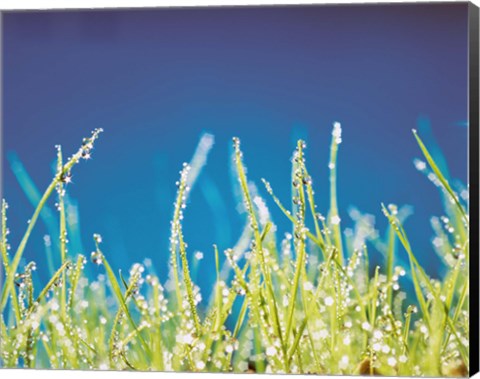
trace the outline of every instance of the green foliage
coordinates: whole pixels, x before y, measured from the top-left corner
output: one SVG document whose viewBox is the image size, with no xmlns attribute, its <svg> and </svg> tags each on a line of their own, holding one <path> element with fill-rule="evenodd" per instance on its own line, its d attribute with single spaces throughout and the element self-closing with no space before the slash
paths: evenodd
<svg viewBox="0 0 480 379">
<path fill-rule="evenodd" d="M 216 279 L 211 298 L 203 300 L 190 272 L 192 261 L 182 229 L 183 212 L 187 204 L 188 194 L 208 153 L 199 146 L 191 164 L 185 164 L 180 174 L 170 236 L 170 275 L 164 287 L 148 262 L 133 264 L 126 278 L 109 263 L 101 248 L 102 236 L 94 235 L 94 250 L 90 260 L 104 272 L 94 279 L 84 272 L 85 255 L 72 256 L 69 252 L 67 213 L 64 200 L 71 169 L 82 159 L 88 159 L 101 130 L 94 131 L 75 154 L 64 163 L 60 146 L 57 157 L 57 172 L 37 205 L 23 237 L 11 260 L 9 253 L 6 201 L 2 201 L 0 250 L 5 276 L 2 284 L 0 330 L 0 363 L 2 367 L 182 371 L 304 373 L 418 376 L 466 376 L 468 372 L 468 205 L 445 178 L 418 135 L 414 135 L 428 164 L 418 160 L 415 165 L 440 189 L 445 207 L 445 216 L 432 218 L 435 249 L 446 264 L 443 280 L 429 277 L 419 262 L 403 225 L 402 209 L 392 204 L 381 207 L 390 224 L 384 240 L 379 237 L 370 218 L 355 211 L 354 228 L 342 231 L 337 200 L 337 155 L 341 139 L 341 126 L 335 122 L 332 134 L 330 161 L 330 203 L 326 218 L 317 211 L 312 180 L 307 171 L 304 141 L 299 141 L 292 160 L 292 197 L 290 210 L 276 197 L 270 184 L 262 180 L 274 203 L 291 222 L 293 232 L 282 237 L 271 219 L 268 207 L 248 180 L 239 140 L 235 137 L 233 162 L 248 222 L 239 240 L 246 242 L 224 251 L 225 265 L 221 268 L 221 254 L 214 245 Z M 37 293 L 32 275 L 36 265 L 32 262 L 20 267 L 26 246 L 37 220 L 55 189 L 58 196 L 58 223 L 49 216 L 50 229 L 57 224 L 59 238 L 48 252 L 59 252 L 60 264 L 47 284 Z M 385 260 L 383 267 L 370 266 L 367 243 L 384 252 Z M 409 300 L 402 288 L 410 279 L 416 298 Z M 408 269 L 395 265 L 402 253 L 409 264 Z M 233 317 L 233 331 L 225 325 Z M 233 312 L 235 303 L 241 311 Z"/>
</svg>

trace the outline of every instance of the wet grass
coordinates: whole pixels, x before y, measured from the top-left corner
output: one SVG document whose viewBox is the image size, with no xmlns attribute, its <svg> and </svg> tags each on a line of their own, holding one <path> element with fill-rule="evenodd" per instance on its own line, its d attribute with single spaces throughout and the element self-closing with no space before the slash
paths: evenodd
<svg viewBox="0 0 480 379">
<path fill-rule="evenodd" d="M 211 253 L 215 255 L 215 284 L 211 295 L 205 299 L 192 279 L 190 265 L 199 266 L 201 257 L 189 250 L 181 225 L 190 190 L 212 145 L 211 136 L 202 139 L 191 163 L 183 166 L 177 186 L 170 237 L 170 273 L 168 278 L 157 278 L 149 260 L 133 264 L 126 277 L 108 254 L 102 251 L 102 237 L 94 234 L 89 261 L 85 254 L 74 256 L 69 253 L 69 238 L 80 232 L 69 224 L 66 190 L 71 180 L 71 171 L 81 160 L 88 160 L 101 130 L 95 130 L 74 155 L 64 161 L 61 148 L 57 146 L 57 168 L 55 176 L 43 195 L 30 196 L 36 208 L 18 247 L 11 249 L 8 242 L 7 203 L 2 201 L 0 248 L 4 272 L 0 305 L 0 367 L 134 370 L 345 374 L 415 376 L 466 376 L 468 372 L 468 263 L 468 202 L 466 189 L 451 187 L 415 130 L 413 135 L 424 158 L 414 165 L 429 178 L 442 194 L 445 215 L 432 218 L 434 248 L 445 264 L 445 274 L 442 279 L 432 279 L 420 264 L 403 223 L 409 210 L 392 204 L 380 206 L 390 225 L 383 239 L 376 230 L 371 216 L 351 211 L 355 226 L 342 231 L 336 196 L 336 158 L 342 139 L 341 125 L 335 122 L 332 134 L 330 161 L 330 204 L 325 217 L 317 209 L 312 179 L 307 171 L 305 142 L 299 141 L 292 158 L 292 197 L 287 204 L 278 199 L 266 178 L 263 183 L 270 198 L 261 198 L 249 181 L 239 140 L 233 138 L 233 163 L 248 221 L 236 246 L 221 252 L 213 245 Z M 52 275 L 48 283 L 37 283 L 32 275 L 36 267 L 34 261 L 21 266 L 30 235 L 40 217 L 48 223 L 51 236 L 46 239 L 46 254 L 60 254 L 60 266 L 52 267 L 55 260 L 49 259 Z M 292 225 L 292 233 L 280 234 L 270 217 L 269 205 L 278 207 Z M 383 253 L 384 263 L 375 267 L 370 263 L 367 245 Z M 94 277 L 87 273 L 86 265 L 100 265 L 103 273 Z M 56 224 L 46 202 L 57 196 Z M 407 297 L 401 283 L 410 283 L 415 298 Z M 406 267 L 395 266 L 399 255 L 405 257 Z M 28 177 L 22 175 L 23 187 L 29 186 Z"/>
</svg>

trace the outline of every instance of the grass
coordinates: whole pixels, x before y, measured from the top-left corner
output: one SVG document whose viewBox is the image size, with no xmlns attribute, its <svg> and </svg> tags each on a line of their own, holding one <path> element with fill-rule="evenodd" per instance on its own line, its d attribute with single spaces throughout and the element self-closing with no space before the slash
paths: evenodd
<svg viewBox="0 0 480 379">
<path fill-rule="evenodd" d="M 431 278 L 420 264 L 403 223 L 407 211 L 392 204 L 380 206 L 389 223 L 384 239 L 375 234 L 371 218 L 358 212 L 353 215 L 355 228 L 342 231 L 336 196 L 336 159 L 342 136 L 340 123 L 333 127 L 330 160 L 330 203 L 326 218 L 317 211 L 312 180 L 307 171 L 305 142 L 299 141 L 292 160 L 292 198 L 289 206 L 276 197 L 270 184 L 262 180 L 271 199 L 264 200 L 254 193 L 248 179 L 239 139 L 233 138 L 235 170 L 248 220 L 238 245 L 221 253 L 214 245 L 216 281 L 210 298 L 204 300 L 190 273 L 193 259 L 188 251 L 182 226 L 183 213 L 192 187 L 211 145 L 211 140 L 199 144 L 191 165 L 185 163 L 181 171 L 171 226 L 170 249 L 170 276 L 164 284 L 154 273 L 150 262 L 133 264 L 126 278 L 102 248 L 101 235 L 93 235 L 91 263 L 87 263 L 86 254 L 73 256 L 68 252 L 69 238 L 80 232 L 70 224 L 67 189 L 75 165 L 89 157 L 102 130 L 96 130 L 68 160 L 64 161 L 61 148 L 57 146 L 57 167 L 55 176 L 42 196 L 34 191 L 36 208 L 18 247 L 11 251 L 8 243 L 7 202 L 2 201 L 0 248 L 4 271 L 0 305 L 0 367 L 181 371 L 299 373 L 416 376 L 467 376 L 469 364 L 468 339 L 468 304 L 469 226 L 467 202 L 451 187 L 415 130 L 413 135 L 426 162 L 417 159 L 414 164 L 438 187 L 443 199 L 445 215 L 432 218 L 435 250 L 444 261 L 446 273 L 442 279 Z M 20 267 L 32 230 L 41 217 L 49 223 L 49 231 L 59 239 L 46 239 L 46 254 L 60 254 L 60 266 L 52 269 L 51 279 L 43 287 L 31 276 L 36 267 L 34 261 Z M 280 234 L 270 218 L 266 203 L 271 201 L 292 223 L 292 233 Z M 384 265 L 374 267 L 369 261 L 368 248 L 373 247 L 384 255 Z M 87 273 L 86 265 L 103 265 L 103 273 L 94 278 Z M 47 203 L 54 194 L 58 197 L 56 224 Z M 409 298 L 401 286 L 409 282 L 414 290 L 414 299 Z M 400 254 L 405 257 L 409 267 L 394 266 Z M 33 188 L 26 175 L 18 181 Z M 227 328 L 227 320 L 233 321 L 234 328 Z M 23 172 L 17 161 L 16 174 Z"/>
</svg>

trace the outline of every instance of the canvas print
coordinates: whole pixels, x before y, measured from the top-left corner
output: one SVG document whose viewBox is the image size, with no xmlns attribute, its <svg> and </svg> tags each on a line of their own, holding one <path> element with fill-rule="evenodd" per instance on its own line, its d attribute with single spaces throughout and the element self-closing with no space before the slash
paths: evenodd
<svg viewBox="0 0 480 379">
<path fill-rule="evenodd" d="M 0 368 L 346 375 L 466 377 L 478 370 L 478 289 L 469 277 L 478 278 L 478 234 L 478 199 L 477 144 L 478 132 L 478 8 L 467 2 L 402 4 L 208 7 L 121 9 L 7 11 L 2 13 L 2 173 L 1 177 Z"/>
</svg>

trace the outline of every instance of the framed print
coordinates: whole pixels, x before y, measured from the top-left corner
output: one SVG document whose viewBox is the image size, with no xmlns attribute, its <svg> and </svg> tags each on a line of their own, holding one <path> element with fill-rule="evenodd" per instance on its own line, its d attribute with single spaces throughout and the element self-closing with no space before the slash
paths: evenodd
<svg viewBox="0 0 480 379">
<path fill-rule="evenodd" d="M 466 377 L 478 372 L 478 255 L 478 91 L 478 8 L 470 2 L 422 2 L 389 4 L 297 5 L 5 11 L 1 13 L 1 116 L 2 144 L 0 253 L 0 368 L 104 370 L 434 377 Z"/>
</svg>

